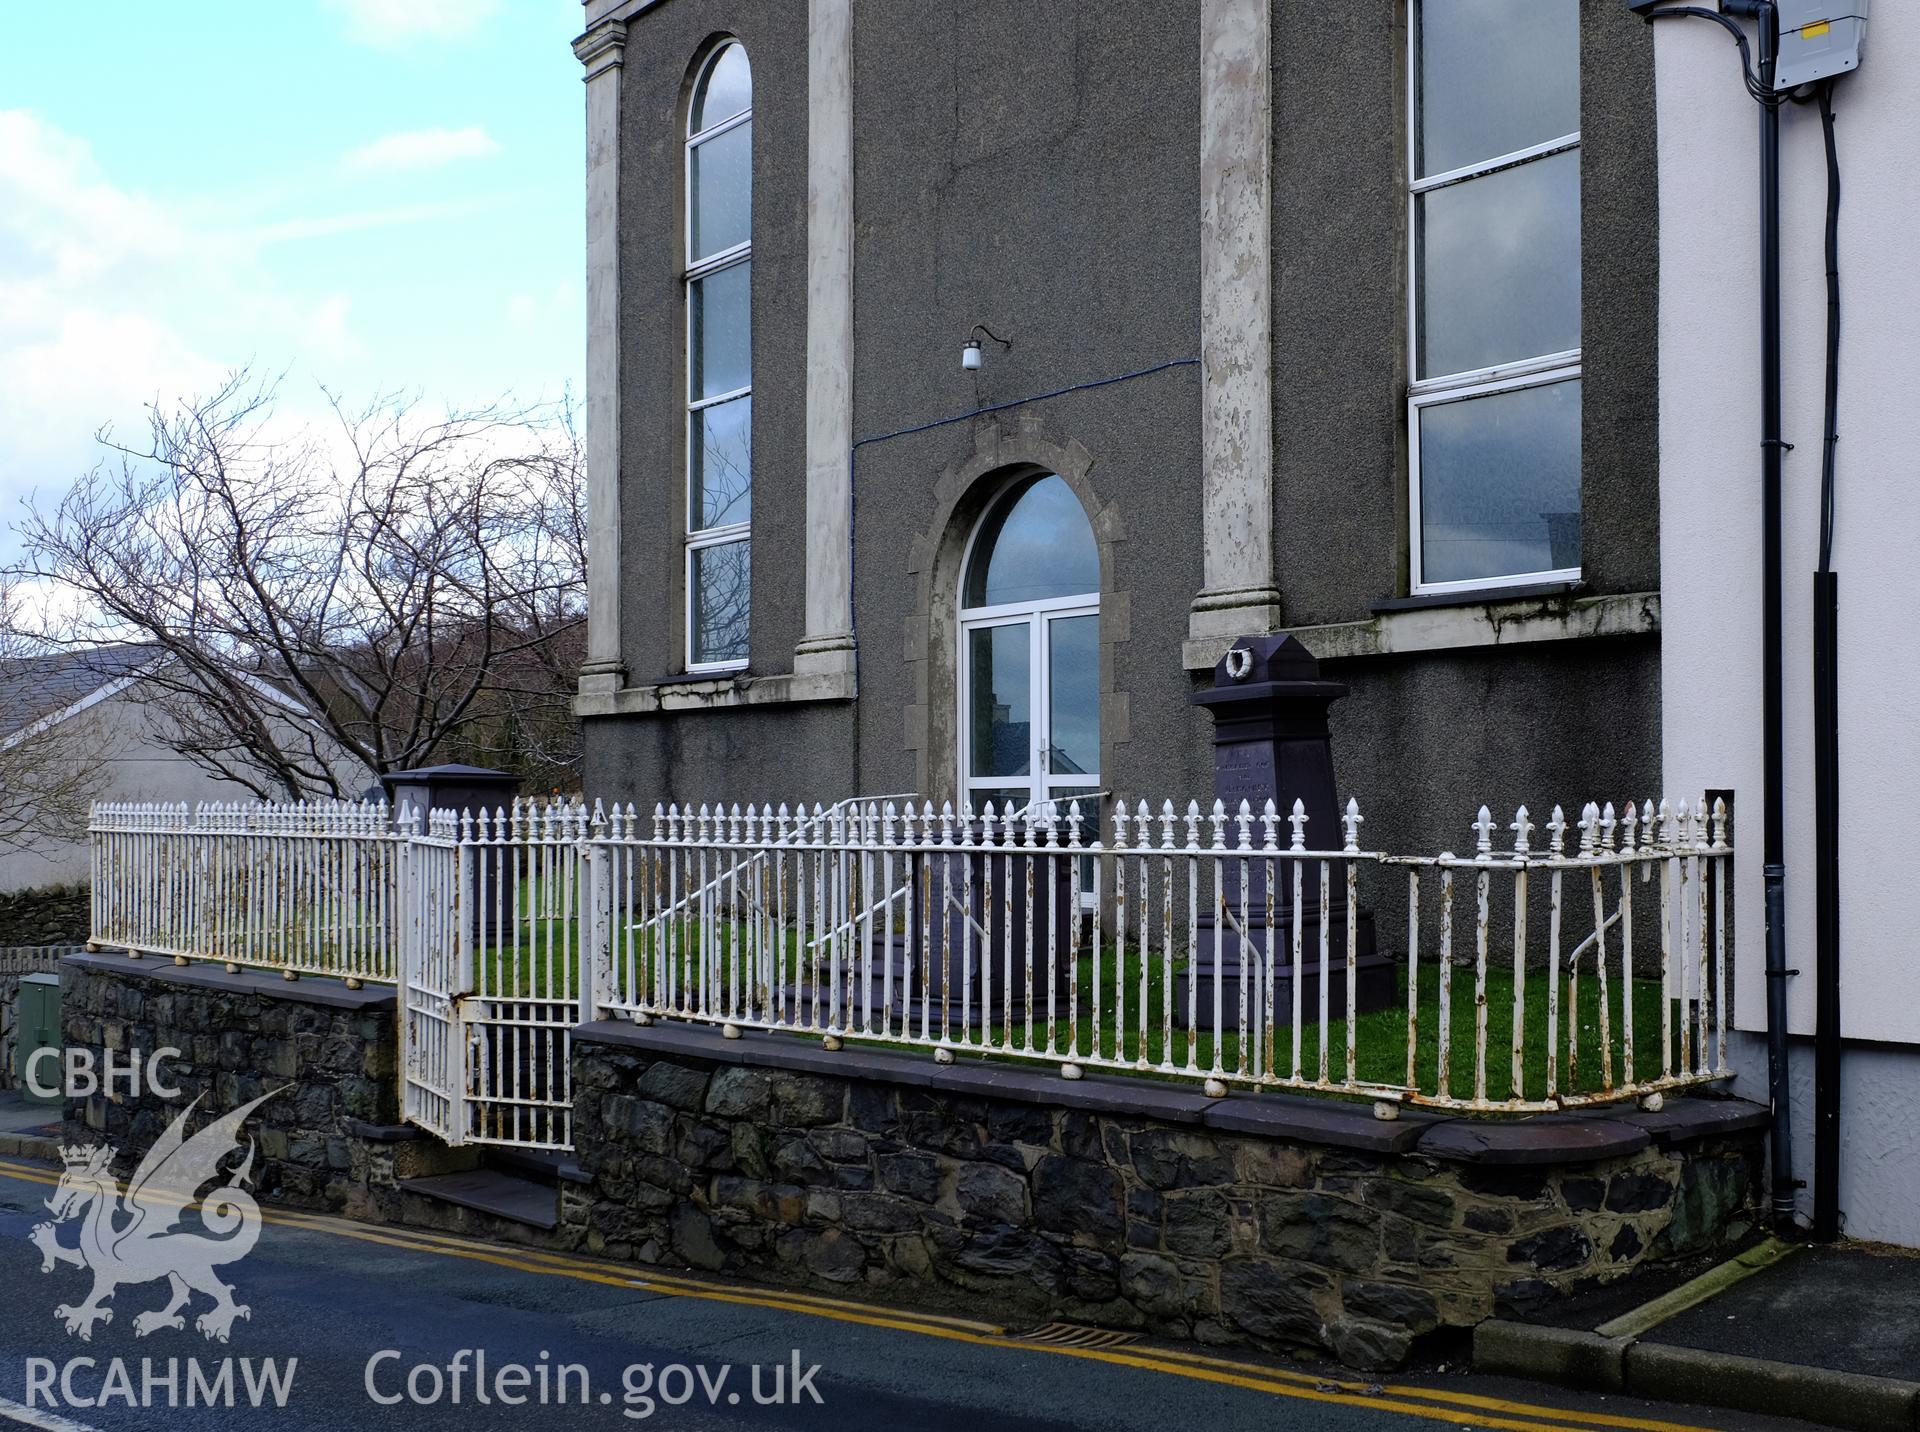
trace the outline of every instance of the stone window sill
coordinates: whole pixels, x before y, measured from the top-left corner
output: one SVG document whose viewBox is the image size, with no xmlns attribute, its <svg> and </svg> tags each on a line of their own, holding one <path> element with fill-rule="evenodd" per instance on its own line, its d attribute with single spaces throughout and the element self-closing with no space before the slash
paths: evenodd
<svg viewBox="0 0 1920 1432">
<path fill-rule="evenodd" d="M 751 676 L 740 672 L 681 678 L 649 685 L 625 687 L 611 692 L 583 692 L 575 697 L 574 710 L 579 717 L 644 716 L 855 699 L 858 684 L 852 671 Z"/>
<path fill-rule="evenodd" d="M 1362 621 L 1285 628 L 1320 661 L 1654 633 L 1660 629 L 1660 596 L 1658 592 L 1578 596 L 1565 584 L 1550 584 L 1539 589 L 1505 589 L 1498 592 L 1450 594 L 1442 597 L 1398 599 L 1376 603 L 1372 617 Z M 1184 663 L 1190 671 L 1211 670 L 1231 644 L 1230 638 L 1185 643 Z"/>
<path fill-rule="evenodd" d="M 1539 583 L 1420 594 L 1378 599 L 1369 607 L 1374 614 L 1453 607 L 1481 607 L 1547 598 L 1572 597 L 1580 591 L 1580 584 L 1574 581 L 1555 581 Z"/>
</svg>

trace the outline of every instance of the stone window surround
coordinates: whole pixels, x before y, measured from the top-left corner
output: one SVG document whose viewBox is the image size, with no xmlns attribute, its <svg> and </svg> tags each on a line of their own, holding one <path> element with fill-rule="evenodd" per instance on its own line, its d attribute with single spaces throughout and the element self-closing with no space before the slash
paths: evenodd
<svg viewBox="0 0 1920 1432">
<path fill-rule="evenodd" d="M 1113 769 L 1112 750 L 1128 739 L 1128 695 L 1115 689 L 1113 647 L 1129 636 L 1128 594 L 1117 587 L 1117 545 L 1127 540 L 1124 524 L 1116 507 L 1102 500 L 1092 477 L 1094 457 L 1080 442 L 1050 437 L 1037 416 L 1027 414 L 1009 428 L 990 418 L 975 421 L 972 452 L 945 468 L 934 487 L 932 518 L 911 546 L 907 566 L 917 604 L 908 621 L 904 655 L 916 697 L 903 714 L 905 748 L 914 753 L 916 788 L 935 800 L 959 800 L 959 598 L 968 543 L 982 516 L 1012 481 L 1044 473 L 1056 474 L 1069 485 L 1085 511 L 1099 552 L 1099 668 L 1100 770 Z"/>
</svg>

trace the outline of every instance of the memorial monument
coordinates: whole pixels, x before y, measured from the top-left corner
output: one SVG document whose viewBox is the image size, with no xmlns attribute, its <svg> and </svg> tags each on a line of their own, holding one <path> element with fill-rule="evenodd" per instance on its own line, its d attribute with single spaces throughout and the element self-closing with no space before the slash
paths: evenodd
<svg viewBox="0 0 1920 1432">
<path fill-rule="evenodd" d="M 1212 687 L 1193 693 L 1192 702 L 1209 710 L 1214 722 L 1215 796 L 1234 815 L 1244 799 L 1255 816 L 1250 839 L 1257 849 L 1265 839 L 1259 818 L 1269 798 L 1281 817 L 1275 839 L 1284 851 L 1293 836 L 1286 819 L 1298 799 L 1306 811 L 1305 846 L 1312 851 L 1340 850 L 1344 842 L 1332 762 L 1328 709 L 1349 692 L 1345 683 L 1322 677 L 1316 659 L 1295 637 L 1280 634 L 1239 638 L 1216 665 Z M 1241 901 L 1241 860 L 1223 860 L 1220 904 L 1215 905 L 1210 881 L 1201 894 L 1206 904 L 1197 915 L 1197 946 L 1176 982 L 1176 1009 L 1186 1009 L 1191 981 L 1202 1028 L 1209 1025 L 1217 979 L 1222 1009 L 1238 1011 L 1244 968 L 1253 1009 L 1265 1008 L 1267 860 L 1255 857 L 1247 863 L 1247 938 L 1236 927 Z M 1302 1018 L 1317 1017 L 1321 977 L 1321 933 L 1326 926 L 1329 1011 L 1345 1015 L 1348 928 L 1345 861 L 1329 861 L 1329 907 L 1320 908 L 1320 861 L 1303 862 L 1301 997 Z M 1291 1023 L 1293 1002 L 1293 861 L 1275 860 L 1272 969 L 1275 1023 Z M 1398 997 L 1393 961 L 1377 951 L 1372 914 L 1362 907 L 1355 922 L 1359 1009 L 1383 1008 Z M 1229 829 L 1229 845 L 1238 842 L 1237 822 Z M 1222 905 L 1232 918 L 1220 919 Z"/>
</svg>

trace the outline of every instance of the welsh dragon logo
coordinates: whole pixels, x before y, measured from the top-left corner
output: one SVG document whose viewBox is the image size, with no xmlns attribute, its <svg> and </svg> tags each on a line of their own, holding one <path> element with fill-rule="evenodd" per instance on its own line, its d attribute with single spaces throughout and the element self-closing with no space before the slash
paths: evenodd
<svg viewBox="0 0 1920 1432">
<path fill-rule="evenodd" d="M 262 1216 L 255 1199 L 241 1186 L 250 1179 L 254 1150 L 250 1142 L 240 1164 L 198 1203 L 200 1222 L 212 1236 L 175 1228 L 201 1187 L 219 1177 L 222 1165 L 238 1146 L 238 1130 L 252 1111 L 276 1090 L 219 1118 L 189 1138 L 183 1130 L 199 1099 L 186 1107 L 144 1156 L 123 1193 L 111 1173 L 112 1148 L 100 1145 L 62 1146 L 63 1172 L 48 1206 L 53 1220 L 36 1225 L 29 1236 L 43 1254 L 42 1273 L 66 1263 L 92 1271 L 94 1282 L 88 1298 L 78 1306 L 61 1304 L 53 1314 L 69 1333 L 90 1342 L 95 1324 L 112 1322 L 113 1310 L 105 1305 L 119 1286 L 166 1280 L 171 1293 L 165 1307 L 138 1313 L 133 1324 L 136 1335 L 185 1327 L 182 1311 L 196 1291 L 213 1298 L 214 1306 L 197 1316 L 194 1326 L 207 1338 L 226 1342 L 235 1318 L 250 1318 L 249 1306 L 234 1302 L 233 1290 L 214 1270 L 245 1257 L 257 1240 Z M 59 1226 L 81 1218 L 77 1247 L 59 1242 Z"/>
</svg>

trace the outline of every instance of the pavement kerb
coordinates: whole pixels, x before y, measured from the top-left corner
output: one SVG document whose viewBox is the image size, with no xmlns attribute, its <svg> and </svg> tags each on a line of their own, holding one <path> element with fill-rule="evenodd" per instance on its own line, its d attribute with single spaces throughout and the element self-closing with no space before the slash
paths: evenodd
<svg viewBox="0 0 1920 1432">
<path fill-rule="evenodd" d="M 1519 1376 L 1563 1385 L 1736 1410 L 1797 1417 L 1820 1424 L 1869 1432 L 1920 1432 L 1920 1383 L 1641 1341 L 1652 1328 L 1780 1260 L 1797 1246 L 1770 1241 L 1593 1331 L 1489 1319 L 1474 1330 L 1473 1363 L 1477 1371 Z"/>
<path fill-rule="evenodd" d="M 0 1133 L 0 1155 L 58 1164 L 60 1159 L 59 1146 L 56 1138 L 18 1133 Z"/>
<path fill-rule="evenodd" d="M 1476 1326 L 1473 1337 L 1472 1358 L 1475 1370 L 1512 1375 L 1588 1390 L 1619 1392 L 1626 1390 L 1626 1354 L 1632 1339 L 1608 1338 L 1586 1330 L 1543 1326 L 1493 1319 Z"/>
<path fill-rule="evenodd" d="M 1819 1424 L 1871 1432 L 1911 1432 L 1920 1425 L 1920 1384 L 1655 1343 L 1633 1342 L 1625 1352 L 1626 1389 L 1638 1395 L 1772 1415 L 1796 1417 Z"/>
</svg>

